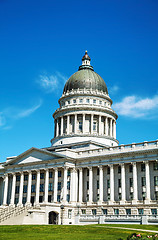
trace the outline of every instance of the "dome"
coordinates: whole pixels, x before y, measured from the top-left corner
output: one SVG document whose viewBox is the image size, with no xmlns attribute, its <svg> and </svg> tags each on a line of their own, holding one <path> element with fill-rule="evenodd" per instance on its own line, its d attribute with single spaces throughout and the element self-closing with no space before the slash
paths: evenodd
<svg viewBox="0 0 158 240">
<path fill-rule="evenodd" d="M 86 50 L 85 54 L 82 59 L 82 64 L 79 68 L 79 70 L 70 77 L 67 81 L 64 87 L 63 93 L 68 91 L 80 89 L 84 89 L 91 90 L 89 89 L 95 90 L 102 91 L 108 94 L 107 86 L 106 85 L 104 81 L 101 77 L 101 76 L 94 72 L 93 68 L 90 64 L 90 58 L 87 53 L 87 51 Z"/>
</svg>

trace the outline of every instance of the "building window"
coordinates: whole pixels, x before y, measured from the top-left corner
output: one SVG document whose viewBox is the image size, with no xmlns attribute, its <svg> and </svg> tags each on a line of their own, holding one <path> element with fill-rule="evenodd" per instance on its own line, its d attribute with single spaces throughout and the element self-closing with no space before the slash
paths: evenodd
<svg viewBox="0 0 158 240">
<path fill-rule="evenodd" d="M 89 176 L 89 169 L 87 169 L 87 176 Z"/>
<path fill-rule="evenodd" d="M 61 171 L 58 171 L 58 177 L 61 177 Z"/>
<path fill-rule="evenodd" d="M 68 169 L 67 174 L 68 178 L 69 177 L 71 173 L 70 170 L 71 169 Z"/>
<path fill-rule="evenodd" d="M 102 101 L 99 101 L 99 104 L 102 105 Z"/>
<path fill-rule="evenodd" d="M 83 103 L 83 99 L 79 99 L 79 103 Z"/>
<path fill-rule="evenodd" d="M 42 203 L 43 201 L 43 196 L 39 196 L 39 202 Z"/>
<path fill-rule="evenodd" d="M 17 175 L 16 177 L 16 181 L 20 181 L 20 175 Z"/>
<path fill-rule="evenodd" d="M 49 195 L 48 196 L 48 202 L 51 202 L 51 197 L 53 196 Z"/>
<path fill-rule="evenodd" d="M 34 184 L 32 185 L 31 186 L 31 193 L 35 193 L 35 184 Z"/>
<path fill-rule="evenodd" d="M 70 194 L 67 194 L 67 202 L 71 201 L 70 200 Z"/>
<path fill-rule="evenodd" d="M 44 184 L 40 184 L 40 192 L 44 192 Z"/>
<path fill-rule="evenodd" d="M 49 178 L 52 178 L 53 176 L 53 172 L 49 172 Z"/>
<path fill-rule="evenodd" d="M 19 192 L 20 187 L 18 186 L 16 186 L 15 191 L 16 194 L 20 193 Z"/>
<path fill-rule="evenodd" d="M 129 172 L 133 172 L 133 165 L 131 163 L 129 166 Z"/>
<path fill-rule="evenodd" d="M 144 213 L 144 209 L 140 208 L 139 210 L 138 208 L 138 213 L 139 215 L 143 215 Z"/>
<path fill-rule="evenodd" d="M 44 173 L 40 173 L 40 179 L 44 179 Z"/>
<path fill-rule="evenodd" d="M 86 209 L 81 209 L 82 214 L 86 214 Z"/>
<path fill-rule="evenodd" d="M 99 194 L 97 194 L 97 201 L 99 201 Z"/>
<path fill-rule="evenodd" d="M 107 215 L 107 209 L 102 209 L 102 213 L 105 215 Z"/>
<path fill-rule="evenodd" d="M 36 174 L 32 174 L 32 180 L 35 180 L 36 178 Z"/>
<path fill-rule="evenodd" d="M 118 166 L 118 173 L 121 173 L 121 166 Z"/>
<path fill-rule="evenodd" d="M 133 178 L 129 178 L 129 181 L 130 187 L 133 187 Z"/>
<path fill-rule="evenodd" d="M 73 103 L 76 103 L 76 99 L 73 99 Z"/>
<path fill-rule="evenodd" d="M 146 194 L 146 192 L 142 192 L 142 196 L 143 200 L 145 200 Z"/>
<path fill-rule="evenodd" d="M 96 104 L 96 99 L 93 99 L 93 104 Z"/>
<path fill-rule="evenodd" d="M 99 180 L 97 180 L 97 189 L 99 189 Z"/>
<path fill-rule="evenodd" d="M 68 219 L 71 219 L 72 217 L 72 210 L 70 209 L 68 209 Z"/>
<path fill-rule="evenodd" d="M 158 162 L 154 162 L 153 164 L 153 168 L 154 170 L 158 170 Z"/>
<path fill-rule="evenodd" d="M 157 209 L 151 209 L 152 216 L 153 215 L 157 215 Z"/>
<path fill-rule="evenodd" d="M 99 175 L 99 168 L 97 168 L 97 175 Z"/>
<path fill-rule="evenodd" d="M 95 215 L 97 214 L 97 210 L 96 209 L 92 209 L 92 214 Z"/>
<path fill-rule="evenodd" d="M 110 188 L 110 180 L 108 178 L 107 183 L 107 188 Z"/>
<path fill-rule="evenodd" d="M 89 194 L 87 194 L 86 201 L 89 201 Z"/>
<path fill-rule="evenodd" d="M 58 182 L 58 190 L 61 190 L 61 182 Z"/>
<path fill-rule="evenodd" d="M 57 202 L 60 202 L 60 195 L 57 195 Z"/>
<path fill-rule="evenodd" d="M 79 121 L 79 130 L 82 131 L 82 121 Z"/>
<path fill-rule="evenodd" d="M 118 187 L 121 187 L 121 179 L 118 179 Z"/>
<path fill-rule="evenodd" d="M 28 175 L 25 174 L 24 177 L 24 181 L 27 181 L 28 179 Z"/>
<path fill-rule="evenodd" d="M 158 191 L 155 191 L 155 199 L 158 200 Z"/>
<path fill-rule="evenodd" d="M 68 99 L 68 104 L 70 104 L 70 101 Z"/>
<path fill-rule="evenodd" d="M 107 167 L 107 174 L 110 174 L 110 167 Z"/>
<path fill-rule="evenodd" d="M 154 176 L 154 186 L 158 186 L 158 176 Z"/>
<path fill-rule="evenodd" d="M 70 181 L 67 181 L 67 189 L 70 190 Z"/>
<path fill-rule="evenodd" d="M 130 192 L 130 200 L 133 200 L 133 192 Z"/>
<path fill-rule="evenodd" d="M 90 101 L 90 99 L 86 99 L 86 102 L 89 103 Z"/>
<path fill-rule="evenodd" d="M 87 181 L 87 191 L 89 188 L 89 181 Z"/>
<path fill-rule="evenodd" d="M 15 198 L 15 204 L 18 204 L 19 198 Z"/>
<path fill-rule="evenodd" d="M 23 193 L 27 193 L 27 185 L 24 185 L 23 188 Z"/>
<path fill-rule="evenodd" d="M 53 190 L 53 186 L 52 183 L 49 183 L 48 187 L 48 191 L 52 191 Z"/>
<path fill-rule="evenodd" d="M 108 193 L 107 200 L 110 200 L 110 193 Z"/>
<path fill-rule="evenodd" d="M 119 215 L 119 209 L 114 209 L 114 213 L 115 215 Z"/>
<path fill-rule="evenodd" d="M 118 195 L 119 200 L 121 200 L 122 196 L 122 194 L 120 192 Z"/>
<path fill-rule="evenodd" d="M 131 209 L 126 209 L 126 213 L 127 215 L 131 215 Z"/>
<path fill-rule="evenodd" d="M 141 179 L 142 186 L 146 186 L 146 179 L 147 178 L 143 177 Z"/>
<path fill-rule="evenodd" d="M 141 165 L 141 171 L 144 172 L 145 172 L 145 164 L 143 162 Z"/>
<path fill-rule="evenodd" d="M 93 122 L 93 131 L 97 131 L 97 122 Z"/>
<path fill-rule="evenodd" d="M 25 204 L 26 202 L 26 197 L 23 197 L 22 203 Z"/>
</svg>

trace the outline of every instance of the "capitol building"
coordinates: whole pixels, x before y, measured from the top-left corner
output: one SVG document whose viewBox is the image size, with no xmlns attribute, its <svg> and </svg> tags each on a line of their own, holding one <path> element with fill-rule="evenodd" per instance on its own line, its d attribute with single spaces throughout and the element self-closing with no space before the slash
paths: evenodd
<svg viewBox="0 0 158 240">
<path fill-rule="evenodd" d="M 15 157 L 8 157 L 5 163 L 0 163 L 0 224 L 77 224 L 106 223 L 126 223 L 149 224 L 158 224 L 158 140 L 149 142 L 133 143 L 125 145 L 120 145 L 116 137 L 116 124 L 118 116 L 112 108 L 112 101 L 109 95 L 106 84 L 100 75 L 95 72 L 90 62 L 91 60 L 86 51 L 82 59 L 82 64 L 79 68 L 67 81 L 63 89 L 63 93 L 59 100 L 59 108 L 53 113 L 54 123 L 54 138 L 51 139 L 51 146 L 40 149 L 33 147 Z"/>
</svg>

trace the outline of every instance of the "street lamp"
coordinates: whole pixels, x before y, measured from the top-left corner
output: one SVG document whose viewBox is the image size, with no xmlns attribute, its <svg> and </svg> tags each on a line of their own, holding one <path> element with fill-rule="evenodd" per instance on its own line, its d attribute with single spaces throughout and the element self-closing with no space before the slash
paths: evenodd
<svg viewBox="0 0 158 240">
<path fill-rule="evenodd" d="M 62 205 L 60 206 L 61 210 L 61 225 L 63 225 L 63 215 L 64 205 Z"/>
</svg>

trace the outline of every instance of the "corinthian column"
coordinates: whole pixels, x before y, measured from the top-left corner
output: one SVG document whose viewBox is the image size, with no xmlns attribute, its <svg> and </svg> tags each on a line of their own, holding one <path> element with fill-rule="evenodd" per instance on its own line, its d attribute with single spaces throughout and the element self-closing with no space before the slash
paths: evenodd
<svg viewBox="0 0 158 240">
<path fill-rule="evenodd" d="M 135 204 L 137 203 L 138 199 L 138 193 L 137 178 L 137 166 L 135 161 L 133 164 L 133 198 L 132 203 Z"/>
<path fill-rule="evenodd" d="M 82 127 L 83 131 L 83 135 L 85 132 L 85 114 L 83 114 L 83 129 Z"/>
<path fill-rule="evenodd" d="M 93 134 L 93 120 L 94 116 L 95 115 L 91 114 L 91 134 Z"/>
<path fill-rule="evenodd" d="M 99 168 L 99 203 L 102 204 L 103 200 L 103 168 L 101 165 Z"/>
<path fill-rule="evenodd" d="M 113 164 L 111 165 L 110 166 L 110 203 L 113 204 L 114 200 L 114 168 Z"/>
<path fill-rule="evenodd" d="M 149 161 L 145 162 L 145 167 L 146 173 L 145 171 L 146 175 L 146 196 L 145 203 L 150 203 L 151 198 L 150 195 L 150 173 L 149 166 L 149 162 L 147 162 Z"/>
<path fill-rule="evenodd" d="M 35 203 L 38 207 L 39 203 L 39 198 L 40 184 L 40 170 L 35 171 L 37 172 L 37 176 L 36 185 L 36 198 Z"/>
<path fill-rule="evenodd" d="M 3 201 L 3 205 L 7 205 L 7 201 L 8 187 L 8 174 L 5 174 L 4 179 L 4 188 Z"/>
<path fill-rule="evenodd" d="M 54 201 L 56 204 L 57 200 L 57 190 L 58 176 L 58 169 L 56 168 L 53 170 L 55 171 L 54 174 Z"/>
<path fill-rule="evenodd" d="M 70 115 L 67 115 L 67 134 L 69 134 L 69 130 L 70 122 Z"/>
<path fill-rule="evenodd" d="M 63 134 L 63 115 L 61 118 L 61 137 Z"/>
<path fill-rule="evenodd" d="M 67 190 L 67 167 L 64 167 L 64 180 L 63 193 L 63 202 L 66 202 L 67 198 L 66 200 Z"/>
<path fill-rule="evenodd" d="M 89 167 L 89 203 L 92 203 L 93 199 L 93 174 L 92 167 Z"/>
<path fill-rule="evenodd" d="M 18 205 L 22 205 L 23 189 L 24 175 L 23 171 L 22 173 L 21 171 L 20 182 L 20 188 L 19 197 L 19 201 Z"/>
<path fill-rule="evenodd" d="M 122 198 L 120 202 L 122 204 L 124 204 L 126 199 L 125 184 L 125 165 L 123 164 L 121 164 L 121 192 Z"/>
<path fill-rule="evenodd" d="M 30 205 L 31 203 L 30 202 L 31 194 L 31 190 L 32 176 L 32 172 L 30 171 L 28 171 L 28 183 L 27 196 L 27 203 L 25 204 Z"/>
<path fill-rule="evenodd" d="M 15 197 L 15 193 L 16 179 L 16 174 L 15 173 L 11 174 L 13 175 L 12 184 L 11 198 L 10 205 L 14 205 Z"/>
<path fill-rule="evenodd" d="M 45 172 L 45 197 L 44 195 L 45 202 L 48 202 L 48 191 L 49 177 L 49 169 L 46 169 Z"/>
<path fill-rule="evenodd" d="M 81 168 L 79 168 L 79 202 L 82 203 L 83 199 L 83 169 Z"/>
</svg>

